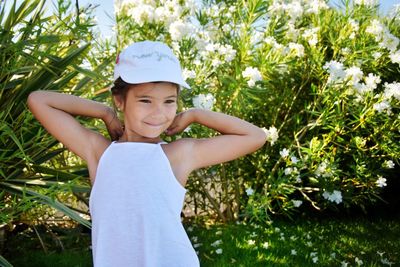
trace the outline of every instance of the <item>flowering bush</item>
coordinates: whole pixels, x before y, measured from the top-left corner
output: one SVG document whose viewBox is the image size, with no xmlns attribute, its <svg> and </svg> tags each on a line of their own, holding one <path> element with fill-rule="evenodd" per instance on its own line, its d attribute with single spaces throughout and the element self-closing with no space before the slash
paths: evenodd
<svg viewBox="0 0 400 267">
<path fill-rule="evenodd" d="M 389 17 L 378 17 L 377 1 L 355 1 L 339 10 L 329 7 L 324 0 L 284 0 L 218 1 L 204 1 L 150 0 L 120 1 L 117 6 L 118 47 L 124 47 L 133 41 L 152 39 L 167 42 L 181 60 L 185 76 L 193 89 L 181 91 L 182 108 L 200 107 L 235 115 L 266 129 L 269 144 L 259 151 L 230 163 L 195 172 L 189 182 L 189 197 L 185 212 L 215 214 L 225 221 L 243 215 L 262 220 L 272 213 L 289 214 L 306 202 L 318 209 L 342 205 L 349 206 L 356 205 L 361 206 L 378 198 L 380 190 L 387 185 L 400 156 L 400 118 L 398 114 L 400 97 L 400 52 L 399 48 L 400 24 L 397 6 Z M 193 124 L 182 136 L 202 137 L 213 136 L 215 132 Z"/>
</svg>

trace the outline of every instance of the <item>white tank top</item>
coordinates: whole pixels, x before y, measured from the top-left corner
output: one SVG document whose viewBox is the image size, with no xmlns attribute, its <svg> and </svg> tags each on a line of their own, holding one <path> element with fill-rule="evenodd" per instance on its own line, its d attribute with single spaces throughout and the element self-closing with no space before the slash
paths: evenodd
<svg viewBox="0 0 400 267">
<path fill-rule="evenodd" d="M 182 225 L 180 216 L 186 191 L 174 176 L 170 163 L 160 143 L 158 144 L 131 142 L 118 143 L 114 142 L 105 151 L 99 161 L 95 180 L 90 197 L 90 210 L 92 221 L 92 242 L 93 262 L 95 267 L 186 267 L 199 266 L 199 260 Z"/>
</svg>

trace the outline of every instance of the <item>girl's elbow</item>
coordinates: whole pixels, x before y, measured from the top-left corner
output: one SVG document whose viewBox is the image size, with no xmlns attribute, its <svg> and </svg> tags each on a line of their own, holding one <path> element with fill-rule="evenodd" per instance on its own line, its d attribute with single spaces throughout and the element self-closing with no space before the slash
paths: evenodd
<svg viewBox="0 0 400 267">
<path fill-rule="evenodd" d="M 30 110 L 32 110 L 32 108 L 34 108 L 43 96 L 41 91 L 32 91 L 28 96 L 27 101 L 27 105 Z"/>
</svg>

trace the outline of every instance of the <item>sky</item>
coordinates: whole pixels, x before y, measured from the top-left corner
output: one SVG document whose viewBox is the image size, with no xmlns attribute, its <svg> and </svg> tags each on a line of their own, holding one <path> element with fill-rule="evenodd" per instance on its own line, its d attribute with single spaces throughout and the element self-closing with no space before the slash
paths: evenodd
<svg viewBox="0 0 400 267">
<path fill-rule="evenodd" d="M 79 0 L 79 4 L 82 6 L 89 4 L 98 5 L 95 12 L 95 16 L 97 17 L 97 21 L 100 32 L 103 37 L 111 36 L 113 33 L 112 27 L 115 23 L 114 19 L 112 19 L 114 16 L 114 0 Z M 400 4 L 400 0 L 380 0 L 380 9 L 383 14 L 387 14 L 391 7 L 396 4 Z M 339 3 L 341 3 L 341 0 L 330 0 L 329 2 L 331 6 L 335 7 Z M 20 0 L 17 3 L 22 1 Z M 50 2 L 50 0 L 46 0 Z"/>
<path fill-rule="evenodd" d="M 96 9 L 95 14 L 100 31 L 103 37 L 112 36 L 113 32 L 112 28 L 115 23 L 114 16 L 114 0 L 79 0 L 79 4 L 82 6 L 89 5 L 87 4 L 92 4 L 96 6 L 99 5 Z"/>
</svg>

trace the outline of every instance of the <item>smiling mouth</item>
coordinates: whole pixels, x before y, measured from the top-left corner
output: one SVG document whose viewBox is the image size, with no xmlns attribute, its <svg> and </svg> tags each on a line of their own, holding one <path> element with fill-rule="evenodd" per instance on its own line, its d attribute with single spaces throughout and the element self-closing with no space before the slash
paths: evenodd
<svg viewBox="0 0 400 267">
<path fill-rule="evenodd" d="M 144 123 L 152 127 L 160 127 L 164 125 L 162 124 L 156 124 Z"/>
</svg>

